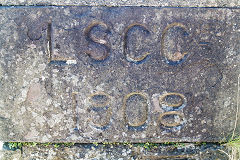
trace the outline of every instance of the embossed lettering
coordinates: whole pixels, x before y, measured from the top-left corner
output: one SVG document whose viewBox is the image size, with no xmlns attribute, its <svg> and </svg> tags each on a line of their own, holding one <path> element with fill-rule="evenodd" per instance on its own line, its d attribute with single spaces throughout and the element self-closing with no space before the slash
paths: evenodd
<svg viewBox="0 0 240 160">
<path fill-rule="evenodd" d="M 185 100 L 185 96 L 179 93 L 171 92 L 173 93 L 167 93 L 160 96 L 159 99 L 160 104 L 163 105 L 170 107 L 179 107 L 183 105 Z M 172 99 L 178 99 L 175 97 L 179 97 L 181 99 L 177 101 L 179 102 L 175 102 L 171 103 L 167 102 L 167 98 L 169 97 L 172 97 Z"/>
<path fill-rule="evenodd" d="M 158 119 L 161 124 L 166 127 L 175 127 L 181 125 L 182 120 L 183 122 L 184 116 L 181 112 L 174 111 L 170 111 L 168 112 L 162 113 L 159 117 L 159 119 Z M 173 122 L 166 122 L 168 121 L 163 119 L 170 116 L 173 115 Z M 175 117 L 174 115 L 178 116 L 180 120 L 177 120 L 177 122 L 175 121 Z"/>
<path fill-rule="evenodd" d="M 182 63 L 186 58 L 188 54 L 188 52 L 184 50 L 184 46 L 180 46 L 184 43 L 186 43 L 185 40 L 186 35 L 188 35 L 186 26 L 180 23 L 172 23 L 165 28 L 162 34 L 161 43 L 161 53 L 164 57 L 165 58 L 165 62 L 170 65 L 176 65 Z M 178 35 L 177 32 L 180 32 L 181 34 L 182 35 Z M 172 53 L 168 52 L 170 51 L 174 53 Z M 173 38 L 175 39 L 170 39 Z M 166 42 L 167 41 L 169 42 Z"/>
<path fill-rule="evenodd" d="M 150 53 L 148 52 L 144 53 L 142 56 L 138 57 L 133 57 L 129 55 L 129 50 L 127 42 L 128 40 L 128 35 L 130 30 L 135 27 L 139 27 L 145 31 L 149 34 L 150 34 L 150 32 L 145 25 L 137 23 L 134 23 L 130 25 L 125 29 L 124 36 L 124 44 L 123 49 L 124 47 L 124 53 L 128 61 L 138 63 L 136 62 L 140 62 L 144 60 Z"/>
<path fill-rule="evenodd" d="M 148 107 L 147 98 L 143 93 L 137 92 L 133 92 L 128 94 L 124 97 L 123 104 L 123 109 L 125 122 L 130 126 L 136 127 L 141 126 L 146 123 L 148 115 Z M 129 111 L 128 111 L 127 106 L 127 105 L 129 102 L 133 103 L 133 106 L 137 108 L 132 109 Z M 139 102 L 139 101 L 143 101 L 141 107 L 142 105 L 143 110 L 141 112 L 139 108 L 141 108 Z M 129 114 L 131 116 L 132 122 L 130 119 Z M 140 113 L 141 115 L 138 114 Z M 126 112 L 130 112 L 128 113 Z"/>
<path fill-rule="evenodd" d="M 48 23 L 47 32 L 47 51 L 49 55 L 49 63 L 60 64 L 76 64 L 76 60 L 74 60 L 70 58 L 57 57 L 53 57 L 54 53 L 54 43 L 53 45 L 54 40 L 53 37 L 54 39 L 54 34 L 53 27 L 52 23 Z"/>
<path fill-rule="evenodd" d="M 100 54 L 98 53 L 94 53 L 91 51 L 86 51 L 86 55 L 87 54 L 93 59 L 99 61 L 105 60 L 109 55 L 110 51 L 110 46 L 107 41 L 108 40 L 98 38 L 92 35 L 91 32 L 95 27 L 99 26 L 104 28 L 106 32 L 110 32 L 109 28 L 106 23 L 100 22 L 94 22 L 88 26 L 85 30 L 84 32 L 86 39 L 90 42 L 96 43 L 101 45 L 105 47 L 106 48 L 106 52 Z"/>
<path fill-rule="evenodd" d="M 91 94 L 89 98 L 90 106 L 88 109 L 90 113 L 91 111 L 93 112 L 98 114 L 96 115 L 100 118 L 94 119 L 97 117 L 95 116 L 92 117 L 92 121 L 96 127 L 102 127 L 107 126 L 110 122 L 110 121 L 112 114 L 112 110 L 110 105 L 111 99 L 110 95 L 107 94 L 103 92 L 98 92 Z M 103 116 L 101 116 L 105 113 L 107 115 Z"/>
<path fill-rule="evenodd" d="M 176 127 L 182 124 L 183 124 L 184 118 L 184 114 L 178 111 L 185 107 L 187 103 L 186 97 L 183 94 L 174 92 L 169 92 L 171 93 L 165 93 L 159 97 L 159 103 L 166 112 L 162 113 L 159 117 L 158 120 L 160 124 L 166 127 Z M 168 122 L 168 121 L 172 121 L 173 122 Z"/>
</svg>

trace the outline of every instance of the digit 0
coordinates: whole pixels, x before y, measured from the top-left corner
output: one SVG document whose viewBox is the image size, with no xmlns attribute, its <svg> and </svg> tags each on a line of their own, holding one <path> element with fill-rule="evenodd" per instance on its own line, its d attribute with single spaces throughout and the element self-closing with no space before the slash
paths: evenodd
<svg viewBox="0 0 240 160">
<path fill-rule="evenodd" d="M 145 124 L 147 120 L 148 109 L 147 98 L 143 93 L 137 92 L 133 92 L 128 94 L 124 97 L 123 102 L 123 108 L 124 118 L 125 122 L 129 125 L 127 126 L 137 127 L 141 126 Z M 127 113 L 127 105 L 128 101 L 132 98 L 135 98 L 133 97 L 137 97 L 141 99 L 142 99 L 143 103 L 143 108 L 144 108 L 142 112 L 144 112 L 144 114 L 143 115 L 135 114 L 138 116 L 134 117 L 133 115 L 131 115 L 131 119 L 135 119 L 135 120 L 131 122 L 130 118 Z M 135 107 L 136 105 L 136 103 L 138 102 L 134 102 Z M 135 111 L 138 113 L 138 112 L 137 108 Z M 134 121 L 136 120 L 137 117 L 138 119 L 138 121 Z M 132 109 L 129 111 L 133 111 Z M 139 117 L 141 118 L 138 118 Z"/>
</svg>

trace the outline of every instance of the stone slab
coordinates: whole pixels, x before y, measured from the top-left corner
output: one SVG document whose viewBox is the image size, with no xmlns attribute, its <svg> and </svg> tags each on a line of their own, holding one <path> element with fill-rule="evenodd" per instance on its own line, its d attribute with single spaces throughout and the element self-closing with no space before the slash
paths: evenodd
<svg viewBox="0 0 240 160">
<path fill-rule="evenodd" d="M 167 145 L 157 146 L 149 148 L 138 145 L 105 145 L 101 144 L 97 146 L 93 145 L 86 145 L 67 147 L 62 147 L 56 148 L 53 146 L 44 147 L 44 146 L 27 147 L 23 147 L 22 152 L 22 160 L 30 160 L 34 159 L 43 160 L 53 160 L 57 159 L 76 160 L 74 159 L 83 160 L 161 160 L 207 160 L 228 160 L 228 156 L 220 151 L 218 149 L 224 150 L 228 153 L 223 147 L 215 145 L 211 145 L 199 146 L 192 144 L 187 144 L 183 146 L 179 145 Z"/>
<path fill-rule="evenodd" d="M 92 6 L 156 6 L 175 7 L 240 7 L 240 2 L 237 0 L 183 0 L 170 0 L 172 1 L 166 0 L 63 0 L 12 0 L 0 0 L 0 4 L 3 5 L 62 5 L 60 6 L 69 5 L 73 6 L 71 5 Z"/>
<path fill-rule="evenodd" d="M 0 81 L 0 141 L 68 142 L 157 142 L 182 141 L 186 142 L 207 141 L 221 141 L 237 132 L 240 124 L 236 120 L 238 114 L 239 82 L 240 69 L 239 64 L 240 10 L 236 9 L 194 8 L 129 7 L 0 7 Z"/>
</svg>

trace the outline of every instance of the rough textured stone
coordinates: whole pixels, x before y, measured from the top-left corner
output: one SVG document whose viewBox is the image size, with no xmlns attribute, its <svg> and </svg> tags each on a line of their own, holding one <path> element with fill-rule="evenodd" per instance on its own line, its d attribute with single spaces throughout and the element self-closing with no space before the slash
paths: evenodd
<svg viewBox="0 0 240 160">
<path fill-rule="evenodd" d="M 239 90 L 239 44 L 240 28 L 238 24 L 240 18 L 238 9 L 188 8 L 131 7 L 19 7 L 15 8 L 1 7 L 0 12 L 0 53 L 1 57 L 0 74 L 1 83 L 0 90 L 0 140 L 5 141 L 65 142 L 70 141 L 87 143 L 88 142 L 122 141 L 139 142 L 148 142 L 185 141 L 189 142 L 202 141 L 216 141 L 223 140 L 237 130 L 236 115 L 238 106 Z"/>
<path fill-rule="evenodd" d="M 199 145 L 188 143 L 174 144 L 170 145 L 162 144 L 148 144 L 150 143 L 142 144 L 125 144 L 114 143 L 110 144 L 76 144 L 73 146 L 65 147 L 67 146 L 56 144 L 52 145 L 43 145 L 45 144 L 30 146 L 23 146 L 23 148 L 14 150 L 14 151 L 4 149 L 0 151 L 0 160 L 77 160 L 123 160 L 154 160 L 158 159 L 175 160 L 179 159 L 198 160 L 227 160 L 228 158 L 227 154 L 229 153 L 225 147 L 213 144 L 205 144 Z"/>
<path fill-rule="evenodd" d="M 183 0 L 170 0 L 172 1 L 166 0 L 113 0 L 115 1 L 107 0 L 0 0 L 0 4 L 5 5 L 78 5 L 99 6 L 161 6 L 182 7 L 238 7 L 240 6 L 240 2 L 237 0 Z"/>
<path fill-rule="evenodd" d="M 56 148 L 52 146 L 46 147 L 37 146 L 35 147 L 24 147 L 22 157 L 23 160 L 57 160 L 59 159 L 64 160 L 76 160 L 74 159 L 83 160 L 159 160 L 157 159 L 166 160 L 200 160 L 226 160 L 229 158 L 225 154 L 219 151 L 219 149 L 223 150 L 224 148 L 218 146 L 212 145 L 198 146 L 191 144 L 186 144 L 185 146 L 171 145 L 170 146 L 166 145 L 149 148 L 141 146 L 132 145 L 132 146 L 126 145 L 128 146 L 118 145 L 98 145 L 97 147 L 94 145 L 85 145 L 69 147 L 62 147 Z"/>
<path fill-rule="evenodd" d="M 9 150 L 0 150 L 0 160 L 21 160 L 21 155 L 22 157 L 21 153 L 21 150 L 17 150 L 13 151 Z"/>
</svg>

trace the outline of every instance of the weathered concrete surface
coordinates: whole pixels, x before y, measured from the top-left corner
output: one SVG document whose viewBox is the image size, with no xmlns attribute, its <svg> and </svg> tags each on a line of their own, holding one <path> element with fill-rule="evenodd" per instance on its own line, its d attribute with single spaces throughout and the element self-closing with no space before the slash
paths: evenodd
<svg viewBox="0 0 240 160">
<path fill-rule="evenodd" d="M 52 146 L 46 147 L 41 146 L 31 147 L 24 147 L 22 153 L 23 151 L 22 158 L 24 160 L 31 160 L 35 159 L 40 160 L 59 160 L 57 159 L 66 160 L 77 160 L 75 159 L 82 160 L 154 160 L 158 159 L 165 160 L 175 160 L 179 159 L 196 160 L 226 160 L 229 158 L 225 154 L 219 151 L 219 149 L 224 150 L 224 148 L 218 146 L 212 145 L 198 146 L 191 144 L 187 144 L 184 146 L 173 146 L 175 145 L 167 146 L 158 146 L 148 149 L 144 148 L 143 146 L 129 145 L 125 146 L 121 145 L 98 145 L 97 147 L 94 145 L 85 145 L 69 147 L 62 147 L 56 148 Z"/>
<path fill-rule="evenodd" d="M 106 0 L 0 0 L 0 4 L 5 5 L 77 5 L 98 6 L 161 6 L 182 7 L 238 7 L 240 6 L 240 2 L 237 0 L 183 0 L 170 0 L 172 1 L 166 0 L 116 0 L 112 1 Z"/>
<path fill-rule="evenodd" d="M 4 149 L 0 151 L 0 160 L 77 160 L 131 160 L 152 160 L 161 159 L 175 160 L 179 159 L 198 160 L 227 160 L 228 158 L 227 154 L 231 153 L 225 147 L 213 144 L 205 144 L 199 145 L 187 143 L 167 145 L 161 144 L 124 144 L 120 144 L 116 143 L 114 144 L 76 144 L 73 146 L 69 146 L 57 145 L 58 147 L 52 144 L 47 146 L 42 144 L 34 146 L 23 146 L 23 148 L 14 150 L 14 151 Z"/>
<path fill-rule="evenodd" d="M 233 132 L 237 133 L 238 123 L 235 123 L 239 96 L 239 79 L 240 69 L 239 64 L 240 10 L 234 9 L 180 8 L 134 7 L 29 7 L 7 8 L 3 7 L 0 11 L 0 53 L 1 57 L 0 74 L 1 83 L 0 90 L 0 141 L 13 141 L 56 142 L 63 141 L 86 142 L 123 141 L 137 142 L 196 141 L 218 141 L 230 136 Z"/>
<path fill-rule="evenodd" d="M 22 154 L 21 153 L 21 149 L 20 151 L 19 149 L 14 151 L 8 150 L 0 150 L 0 160 L 21 160 Z"/>
</svg>

